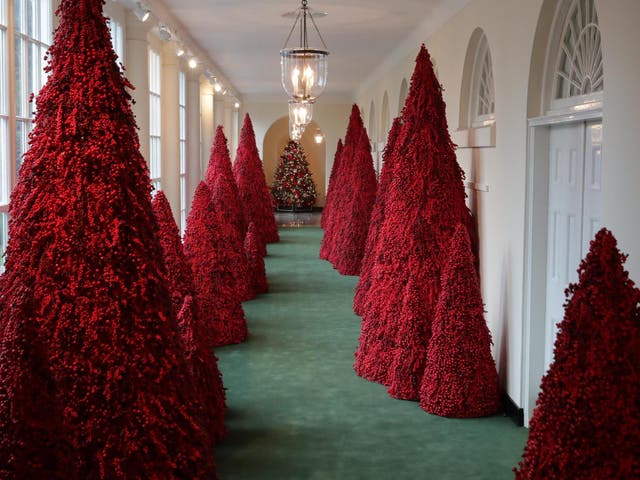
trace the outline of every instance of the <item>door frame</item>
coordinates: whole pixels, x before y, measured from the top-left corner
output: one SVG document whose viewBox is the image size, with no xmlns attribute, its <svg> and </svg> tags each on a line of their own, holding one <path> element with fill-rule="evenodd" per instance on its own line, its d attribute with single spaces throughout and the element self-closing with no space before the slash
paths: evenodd
<svg viewBox="0 0 640 480">
<path fill-rule="evenodd" d="M 522 366 L 521 385 L 525 426 L 528 426 L 539 391 L 540 381 L 544 373 L 546 300 L 547 229 L 550 133 L 550 129 L 555 125 L 598 121 L 602 122 L 603 116 L 602 102 L 598 102 L 584 106 L 578 106 L 561 111 L 552 112 L 543 116 L 528 119 L 528 143 L 526 173 L 524 253 Z"/>
</svg>

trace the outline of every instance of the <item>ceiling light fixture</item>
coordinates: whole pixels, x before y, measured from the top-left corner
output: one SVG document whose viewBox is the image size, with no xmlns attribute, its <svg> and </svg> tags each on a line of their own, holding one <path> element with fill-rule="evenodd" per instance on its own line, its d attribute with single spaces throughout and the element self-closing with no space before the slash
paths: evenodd
<svg viewBox="0 0 640 480">
<path fill-rule="evenodd" d="M 281 60 L 281 78 L 284 89 L 292 100 L 309 102 L 313 102 L 316 98 L 322 94 L 325 88 L 327 79 L 327 59 L 329 52 L 313 17 L 322 17 L 327 13 L 316 12 L 309 8 L 307 0 L 302 0 L 300 8 L 282 16 L 289 17 L 295 16 L 294 24 L 286 40 L 283 48 L 280 52 Z M 307 28 L 308 20 L 310 20 L 324 48 L 311 48 L 309 44 L 309 33 Z M 297 26 L 299 26 L 299 46 L 287 49 L 287 44 Z"/>
<path fill-rule="evenodd" d="M 195 69 L 198 65 L 198 61 L 196 57 L 192 57 L 188 62 L 188 66 L 192 69 Z"/>
<path fill-rule="evenodd" d="M 216 80 L 215 79 L 214 88 L 215 92 L 221 92 L 222 88 L 222 85 Z"/>
<path fill-rule="evenodd" d="M 177 43 L 179 44 L 176 44 L 176 54 L 178 57 L 182 57 L 186 52 L 182 44 Z"/>
<path fill-rule="evenodd" d="M 149 8 L 141 3 L 142 2 L 136 2 L 133 11 L 137 18 L 142 22 L 146 22 L 149 18 L 151 13 Z"/>
<path fill-rule="evenodd" d="M 234 105 L 235 110 L 236 109 L 239 109 L 240 107 L 240 103 L 236 101 Z"/>
<path fill-rule="evenodd" d="M 321 144 L 323 141 L 324 137 L 320 129 L 316 129 L 314 136 L 315 143 L 317 144 Z"/>
</svg>

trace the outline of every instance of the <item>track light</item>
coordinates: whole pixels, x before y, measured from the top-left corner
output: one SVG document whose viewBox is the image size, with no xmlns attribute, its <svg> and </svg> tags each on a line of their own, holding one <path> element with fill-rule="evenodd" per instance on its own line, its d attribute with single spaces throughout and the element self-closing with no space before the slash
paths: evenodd
<svg viewBox="0 0 640 480">
<path fill-rule="evenodd" d="M 136 16 L 141 22 L 146 22 L 149 18 L 151 13 L 149 8 L 144 5 L 140 2 L 136 2 L 133 11 Z"/>
<path fill-rule="evenodd" d="M 240 103 L 236 101 L 234 105 L 235 110 L 236 109 L 239 109 L 240 105 Z"/>
<path fill-rule="evenodd" d="M 186 53 L 184 47 L 180 44 L 176 44 L 176 55 L 179 57 L 181 57 Z"/>
<path fill-rule="evenodd" d="M 194 69 L 198 66 L 198 62 L 196 57 L 192 57 L 188 62 L 188 66 L 192 69 Z"/>
<path fill-rule="evenodd" d="M 221 92 L 222 88 L 222 86 L 219 82 L 215 81 L 214 86 L 215 93 L 216 92 Z"/>
<path fill-rule="evenodd" d="M 160 39 L 164 42 L 168 42 L 172 37 L 171 33 L 167 26 L 162 24 L 158 24 L 158 30 Z"/>
</svg>

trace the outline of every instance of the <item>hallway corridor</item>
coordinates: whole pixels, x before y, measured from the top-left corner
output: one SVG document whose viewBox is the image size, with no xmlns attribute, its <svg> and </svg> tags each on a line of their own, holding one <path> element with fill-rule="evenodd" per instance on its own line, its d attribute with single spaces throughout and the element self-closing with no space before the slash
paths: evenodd
<svg viewBox="0 0 640 480">
<path fill-rule="evenodd" d="M 360 329 L 360 319 L 352 311 L 352 297 L 357 278 L 340 276 L 329 263 L 317 259 L 323 231 L 318 228 L 280 229 L 281 243 L 268 245 L 269 255 L 265 258 L 271 293 L 244 304 L 250 335 L 246 343 L 216 349 L 227 392 L 227 438 L 216 447 L 218 470 L 224 480 L 357 480 L 418 479 L 451 480 L 477 479 L 496 480 L 513 478 L 512 468 L 518 463 L 528 430 L 516 427 L 510 419 L 500 416 L 477 419 L 449 419 L 426 414 L 416 403 L 389 398 L 383 386 L 365 381 L 353 373 L 352 364 Z"/>
</svg>

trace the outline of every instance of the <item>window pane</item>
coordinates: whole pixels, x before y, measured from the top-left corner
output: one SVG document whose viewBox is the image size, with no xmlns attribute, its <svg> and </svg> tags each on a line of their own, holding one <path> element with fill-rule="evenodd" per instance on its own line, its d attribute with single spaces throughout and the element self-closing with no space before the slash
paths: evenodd
<svg viewBox="0 0 640 480">
<path fill-rule="evenodd" d="M 18 172 L 22 164 L 22 160 L 23 154 L 27 151 L 28 145 L 28 136 L 31 126 L 31 122 L 27 121 L 18 121 L 16 124 L 16 172 Z"/>
<path fill-rule="evenodd" d="M 25 41 L 19 37 L 15 37 L 15 64 L 16 114 L 19 117 L 26 117 L 26 104 L 25 100 L 27 96 L 26 91 L 27 76 L 25 71 L 26 67 L 24 59 L 24 51 Z"/>
<path fill-rule="evenodd" d="M 14 26 L 16 31 L 24 33 L 23 24 L 24 17 L 23 12 L 23 0 L 14 0 Z"/>
<path fill-rule="evenodd" d="M 52 23 L 51 0 L 40 0 L 40 31 L 39 40 L 45 44 L 50 45 L 52 40 L 53 27 Z M 43 54 L 46 52 L 42 52 Z"/>
<path fill-rule="evenodd" d="M 6 16 L 7 4 L 6 0 L 0 0 L 0 25 L 2 25 L 6 26 L 7 24 Z"/>
<path fill-rule="evenodd" d="M 8 204 L 11 185 L 10 181 L 9 156 L 8 127 L 8 122 L 6 118 L 0 117 L 0 205 L 4 205 Z"/>
<path fill-rule="evenodd" d="M 6 45 L 5 38 L 6 34 L 5 31 L 0 29 L 0 115 L 8 115 L 7 95 L 8 85 L 6 74 L 8 70 L 7 59 L 8 55 L 5 49 Z"/>
<path fill-rule="evenodd" d="M 37 38 L 38 34 L 36 27 L 35 29 L 37 16 L 36 11 L 37 6 L 36 3 L 39 0 L 26 0 L 26 15 L 25 22 L 26 30 L 24 33 L 33 38 Z"/>
</svg>

